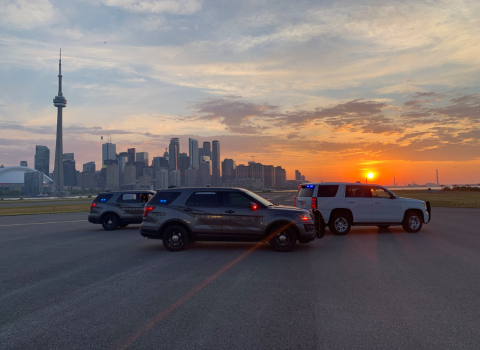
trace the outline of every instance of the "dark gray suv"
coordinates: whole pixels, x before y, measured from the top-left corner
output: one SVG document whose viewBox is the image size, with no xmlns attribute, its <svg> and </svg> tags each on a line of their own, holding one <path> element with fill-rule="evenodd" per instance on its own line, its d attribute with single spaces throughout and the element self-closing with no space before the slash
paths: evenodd
<svg viewBox="0 0 480 350">
<path fill-rule="evenodd" d="M 314 215 L 304 209 L 275 205 L 254 193 L 243 189 L 233 188 L 203 188 L 184 188 L 159 190 L 144 208 L 144 218 L 140 230 L 142 236 L 153 239 L 162 239 L 165 248 L 171 251 L 179 251 L 185 248 L 188 243 L 195 241 L 226 241 L 269 242 L 276 251 L 290 251 L 295 245 L 297 240 L 301 243 L 308 243 L 317 238 L 323 237 L 324 229 Z"/>
<path fill-rule="evenodd" d="M 100 194 L 95 198 L 90 207 L 90 213 L 88 217 L 88 221 L 95 224 L 101 224 L 105 230 L 115 230 L 118 226 L 125 227 L 129 224 L 138 224 L 142 223 L 144 207 L 146 203 L 150 200 L 155 193 L 154 191 L 116 191 L 114 192 L 105 192 Z"/>
</svg>

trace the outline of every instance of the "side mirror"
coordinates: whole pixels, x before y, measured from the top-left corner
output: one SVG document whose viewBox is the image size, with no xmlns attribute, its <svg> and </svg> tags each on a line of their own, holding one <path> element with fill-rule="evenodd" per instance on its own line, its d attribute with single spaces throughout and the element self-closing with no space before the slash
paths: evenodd
<svg viewBox="0 0 480 350">
<path fill-rule="evenodd" d="M 396 199 L 396 198 L 392 193 L 390 196 L 390 199 Z"/>
<path fill-rule="evenodd" d="M 258 205 L 255 203 L 251 202 L 249 206 L 251 210 L 256 210 L 258 209 Z"/>
</svg>

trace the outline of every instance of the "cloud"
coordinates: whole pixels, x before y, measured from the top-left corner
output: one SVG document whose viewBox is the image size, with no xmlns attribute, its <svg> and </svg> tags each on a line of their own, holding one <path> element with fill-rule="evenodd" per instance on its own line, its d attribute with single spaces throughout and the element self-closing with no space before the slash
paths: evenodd
<svg viewBox="0 0 480 350">
<path fill-rule="evenodd" d="M 57 11 L 48 0 L 7 0 L 0 3 L 0 25 L 12 27 L 19 30 L 30 30 L 37 27 L 48 25 L 54 23 L 58 14 Z"/>
<path fill-rule="evenodd" d="M 161 13 L 165 12 L 173 14 L 184 15 L 192 14 L 200 10 L 202 6 L 202 1 L 196 0 L 100 0 L 107 6 L 119 7 L 125 10 L 133 12 L 152 13 Z"/>
</svg>

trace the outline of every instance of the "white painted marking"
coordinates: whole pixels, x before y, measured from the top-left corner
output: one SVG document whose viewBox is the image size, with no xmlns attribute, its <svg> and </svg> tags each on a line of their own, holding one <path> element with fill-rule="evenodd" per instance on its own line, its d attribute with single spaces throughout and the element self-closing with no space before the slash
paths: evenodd
<svg viewBox="0 0 480 350">
<path fill-rule="evenodd" d="M 48 224 L 65 223 L 78 222 L 87 221 L 85 220 L 74 220 L 76 221 L 71 221 L 53 222 L 37 223 L 19 224 L 14 224 L 4 225 L 0 225 L 0 227 L 11 226 L 17 226 L 34 225 Z"/>
</svg>

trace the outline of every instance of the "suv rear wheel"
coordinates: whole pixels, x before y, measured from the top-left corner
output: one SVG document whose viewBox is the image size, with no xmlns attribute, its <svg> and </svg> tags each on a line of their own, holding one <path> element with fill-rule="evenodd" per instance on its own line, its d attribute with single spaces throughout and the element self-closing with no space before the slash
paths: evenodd
<svg viewBox="0 0 480 350">
<path fill-rule="evenodd" d="M 330 221 L 329 227 L 330 231 L 336 235 L 345 235 L 349 232 L 351 227 L 351 223 L 350 218 L 348 214 L 344 212 L 340 212 L 334 214 Z"/>
<path fill-rule="evenodd" d="M 297 235 L 293 229 L 283 224 L 275 226 L 271 232 L 275 234 L 269 241 L 271 245 L 276 251 L 281 252 L 286 252 L 291 251 L 294 247 L 296 243 L 297 239 Z"/>
<path fill-rule="evenodd" d="M 413 211 L 408 211 L 406 214 L 402 224 L 404 230 L 410 233 L 415 233 L 420 231 L 422 227 L 422 218 L 417 212 Z"/>
<path fill-rule="evenodd" d="M 180 251 L 184 249 L 189 242 L 188 236 L 188 232 L 182 227 L 178 225 L 174 225 L 167 228 L 163 234 L 163 238 L 162 238 L 164 246 L 167 250 L 172 251 Z"/>
<path fill-rule="evenodd" d="M 104 216 L 102 220 L 102 225 L 105 230 L 109 231 L 114 230 L 118 227 L 119 223 L 119 220 L 117 216 L 113 214 L 108 214 Z"/>
</svg>

